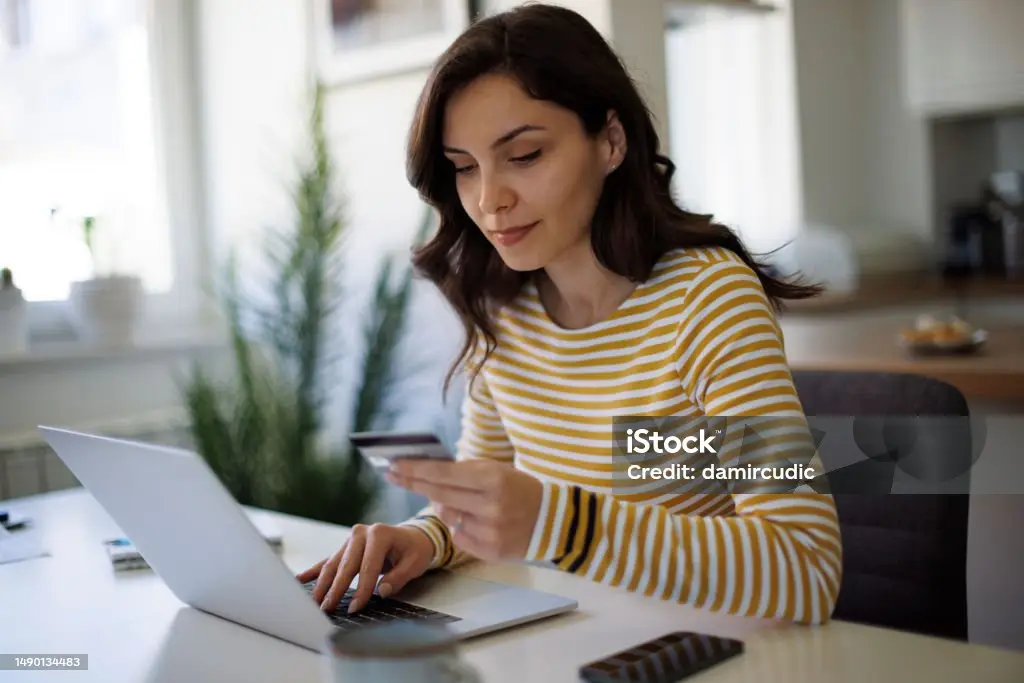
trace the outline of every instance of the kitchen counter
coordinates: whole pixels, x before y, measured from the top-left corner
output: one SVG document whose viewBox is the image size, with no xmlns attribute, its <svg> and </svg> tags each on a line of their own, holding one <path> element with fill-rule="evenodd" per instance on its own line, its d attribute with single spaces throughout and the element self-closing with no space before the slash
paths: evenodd
<svg viewBox="0 0 1024 683">
<path fill-rule="evenodd" d="M 1008 279 L 982 276 L 959 282 L 949 281 L 932 272 L 910 272 L 863 277 L 855 291 L 848 293 L 838 293 L 826 292 L 812 299 L 787 302 L 787 311 L 794 315 L 859 311 L 870 311 L 894 305 L 919 305 L 945 301 L 959 297 L 964 297 L 970 300 L 1024 300 L 1024 278 Z"/>
<path fill-rule="evenodd" d="M 959 388 L 968 398 L 1024 405 L 1024 300 L 1011 299 L 1002 301 L 977 301 L 970 304 L 967 319 L 972 325 L 986 330 L 989 335 L 987 344 L 976 354 L 962 356 L 914 357 L 899 345 L 897 336 L 901 328 L 912 326 L 917 315 L 924 313 L 942 316 L 955 310 L 951 301 L 942 301 L 916 306 L 887 307 L 848 313 L 784 314 L 780 319 L 784 334 L 788 360 L 793 370 L 827 370 L 909 372 L 931 376 L 948 382 Z"/>
</svg>

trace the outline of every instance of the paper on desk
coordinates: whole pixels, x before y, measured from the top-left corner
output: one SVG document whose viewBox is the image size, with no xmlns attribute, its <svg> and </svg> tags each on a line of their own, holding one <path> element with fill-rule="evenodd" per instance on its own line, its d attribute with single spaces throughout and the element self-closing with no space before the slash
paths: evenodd
<svg viewBox="0 0 1024 683">
<path fill-rule="evenodd" d="M 51 554 L 43 548 L 38 533 L 34 531 L 27 531 L 12 533 L 0 526 L 0 564 L 11 563 L 41 557 L 46 557 Z"/>
</svg>

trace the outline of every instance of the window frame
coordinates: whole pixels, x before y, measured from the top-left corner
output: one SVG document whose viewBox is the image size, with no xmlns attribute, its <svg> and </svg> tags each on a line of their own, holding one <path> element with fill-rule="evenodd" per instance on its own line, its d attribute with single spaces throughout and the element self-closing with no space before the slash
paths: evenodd
<svg viewBox="0 0 1024 683">
<path fill-rule="evenodd" d="M 197 8 L 194 0 L 144 0 L 151 64 L 154 121 L 160 190 L 164 203 L 171 256 L 172 285 L 167 293 L 145 293 L 140 336 L 166 339 L 169 334 L 175 337 L 193 338 L 206 336 L 210 322 L 203 293 L 206 287 L 205 274 L 209 272 L 209 248 L 204 211 L 201 135 L 200 64 L 197 49 Z M 53 342 L 78 342 L 71 320 L 70 302 L 64 301 L 34 301 L 27 304 L 28 325 L 32 344 Z"/>
</svg>

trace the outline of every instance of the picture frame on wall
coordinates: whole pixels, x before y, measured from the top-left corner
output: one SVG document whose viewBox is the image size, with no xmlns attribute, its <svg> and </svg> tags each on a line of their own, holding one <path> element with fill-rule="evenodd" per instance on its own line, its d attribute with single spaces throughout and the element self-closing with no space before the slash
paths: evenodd
<svg viewBox="0 0 1024 683">
<path fill-rule="evenodd" d="M 429 67 L 458 35 L 469 25 L 476 2 L 472 0 L 311 0 L 314 4 L 314 42 L 316 53 L 316 70 L 320 79 L 328 86 L 359 82 Z"/>
</svg>

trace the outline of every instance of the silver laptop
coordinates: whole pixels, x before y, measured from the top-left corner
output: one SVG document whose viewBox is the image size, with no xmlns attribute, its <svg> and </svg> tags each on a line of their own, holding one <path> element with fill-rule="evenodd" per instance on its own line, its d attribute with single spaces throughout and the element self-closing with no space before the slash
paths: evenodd
<svg viewBox="0 0 1024 683">
<path fill-rule="evenodd" d="M 476 579 L 444 570 L 429 573 L 407 584 L 403 590 L 385 600 L 378 597 L 354 615 L 347 615 L 344 604 L 330 616 L 311 599 L 311 586 L 303 586 L 263 537 L 246 512 L 228 492 L 203 458 L 189 451 L 40 426 L 44 438 L 79 481 L 101 505 L 175 595 L 190 606 L 314 651 L 323 651 L 327 635 L 335 629 L 361 628 L 384 619 L 425 619 L 440 622 L 460 637 L 474 636 L 574 610 L 578 603 L 571 599 L 534 590 Z"/>
</svg>

